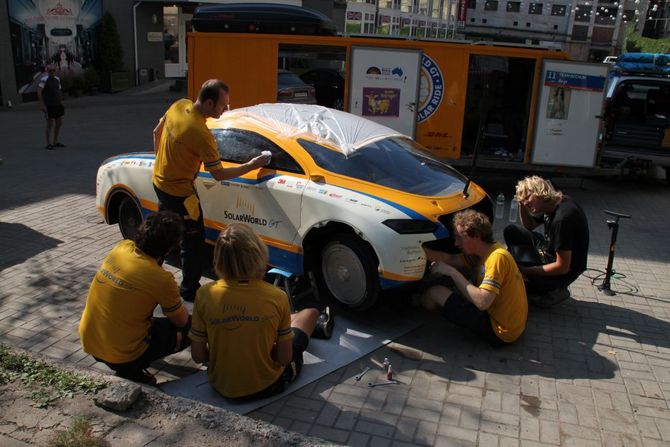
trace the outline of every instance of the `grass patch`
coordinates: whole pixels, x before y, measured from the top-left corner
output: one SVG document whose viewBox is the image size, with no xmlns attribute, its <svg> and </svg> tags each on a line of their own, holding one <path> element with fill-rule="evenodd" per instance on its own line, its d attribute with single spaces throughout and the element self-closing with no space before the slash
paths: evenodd
<svg viewBox="0 0 670 447">
<path fill-rule="evenodd" d="M 25 355 L 15 353 L 5 346 L 0 345 L 0 385 L 19 379 L 26 385 L 36 385 L 37 389 L 32 392 L 31 396 L 37 407 L 42 408 L 49 406 L 54 401 L 66 397 L 71 397 L 75 393 L 94 393 L 106 387 L 106 382 L 96 380 L 68 371 L 59 369 L 44 362 L 33 359 Z"/>
<path fill-rule="evenodd" d="M 50 447 L 105 447 L 109 445 L 108 442 L 93 435 L 93 429 L 90 423 L 87 419 L 81 417 L 74 420 L 71 426 L 68 430 L 58 433 L 49 444 Z"/>
</svg>

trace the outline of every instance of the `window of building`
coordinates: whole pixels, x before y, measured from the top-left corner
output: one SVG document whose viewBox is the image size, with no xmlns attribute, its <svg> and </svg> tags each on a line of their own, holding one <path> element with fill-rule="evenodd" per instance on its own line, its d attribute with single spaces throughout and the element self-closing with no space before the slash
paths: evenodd
<svg viewBox="0 0 670 447">
<path fill-rule="evenodd" d="M 521 3 L 517 1 L 509 1 L 507 2 L 506 11 L 509 12 L 520 12 L 520 7 Z"/>
<path fill-rule="evenodd" d="M 476 9 L 476 0 L 467 0 L 467 8 L 470 9 Z"/>
<path fill-rule="evenodd" d="M 514 27 L 518 26 L 518 21 L 514 21 L 513 24 L 513 26 L 516 26 Z"/>
<path fill-rule="evenodd" d="M 526 22 L 526 27 L 531 27 L 531 23 L 530 22 Z"/>
<path fill-rule="evenodd" d="M 566 5 L 552 5 L 551 14 L 553 16 L 565 16 L 566 12 Z"/>
<path fill-rule="evenodd" d="M 575 22 L 590 22 L 592 11 L 592 5 L 586 5 L 582 4 L 575 7 L 575 19 L 574 17 Z"/>
<path fill-rule="evenodd" d="M 635 17 L 635 10 L 625 10 L 624 9 L 622 18 L 625 22 L 633 20 Z"/>
<path fill-rule="evenodd" d="M 558 25 L 553 25 L 553 29 L 556 30 L 558 29 Z"/>
<path fill-rule="evenodd" d="M 592 36 L 592 42 L 596 43 L 608 43 L 612 42 L 614 28 L 608 27 L 604 27 L 594 26 Z"/>
<path fill-rule="evenodd" d="M 497 11 L 498 9 L 498 0 L 487 0 L 485 1 L 484 10 L 489 11 Z"/>
<path fill-rule="evenodd" d="M 598 6 L 596 12 L 595 23 L 599 25 L 609 25 L 614 26 L 616 17 L 618 11 L 617 7 L 613 6 Z"/>
<path fill-rule="evenodd" d="M 572 36 L 572 40 L 579 41 L 585 41 L 587 40 L 588 32 L 588 26 L 578 25 L 574 25 L 573 28 Z"/>
<path fill-rule="evenodd" d="M 543 3 L 529 3 L 529 7 L 528 12 L 529 14 L 540 15 L 542 14 L 543 7 Z"/>
<path fill-rule="evenodd" d="M 401 0 L 401 6 L 400 8 L 402 12 L 414 12 L 413 9 L 413 1 L 411 0 Z"/>
<path fill-rule="evenodd" d="M 473 23 L 475 22 L 475 19 L 474 18 L 470 18 L 470 22 Z"/>
<path fill-rule="evenodd" d="M 487 19 L 483 18 L 485 19 L 482 19 L 482 23 L 485 24 L 487 23 Z"/>
</svg>

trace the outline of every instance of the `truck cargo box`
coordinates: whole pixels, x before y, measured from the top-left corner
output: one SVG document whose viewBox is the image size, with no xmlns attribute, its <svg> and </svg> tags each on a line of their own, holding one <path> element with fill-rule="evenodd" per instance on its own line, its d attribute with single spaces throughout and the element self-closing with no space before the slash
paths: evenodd
<svg viewBox="0 0 670 447">
<path fill-rule="evenodd" d="M 336 29 L 332 20 L 320 12 L 300 7 L 290 5 L 255 3 L 247 3 L 243 4 L 229 4 L 197 7 L 191 23 L 195 30 L 201 32 L 223 32 L 277 34 L 321 35 L 337 35 Z"/>
</svg>

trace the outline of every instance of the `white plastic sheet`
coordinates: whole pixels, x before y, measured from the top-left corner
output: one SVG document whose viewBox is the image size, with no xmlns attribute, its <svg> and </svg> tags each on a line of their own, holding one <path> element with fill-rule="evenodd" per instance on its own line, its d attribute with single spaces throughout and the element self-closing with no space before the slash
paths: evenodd
<svg viewBox="0 0 670 447">
<path fill-rule="evenodd" d="M 224 113 L 223 118 L 234 116 L 251 121 L 260 126 L 279 135 L 287 137 L 299 137 L 303 135 L 309 135 L 319 143 L 339 149 L 346 157 L 361 147 L 381 139 L 394 136 L 405 136 L 392 129 L 361 117 L 341 111 L 315 105 L 275 103 L 277 104 L 263 104 L 234 110 Z"/>
</svg>

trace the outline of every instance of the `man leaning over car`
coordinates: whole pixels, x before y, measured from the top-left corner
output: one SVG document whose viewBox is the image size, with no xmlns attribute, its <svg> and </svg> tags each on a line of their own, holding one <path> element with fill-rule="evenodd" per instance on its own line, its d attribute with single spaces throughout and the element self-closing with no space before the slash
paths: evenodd
<svg viewBox="0 0 670 447">
<path fill-rule="evenodd" d="M 197 290 L 202 272 L 202 255 L 205 237 L 203 216 L 194 182 L 200 170 L 200 164 L 204 162 L 204 167 L 218 182 L 243 175 L 268 163 L 269 156 L 261 155 L 237 167 L 224 168 L 221 162 L 216 142 L 213 135 L 206 125 L 206 118 L 218 118 L 229 106 L 229 88 L 222 80 L 212 79 L 204 83 L 195 102 L 185 99 L 181 99 L 172 104 L 159 121 L 153 132 L 154 149 L 156 156 L 152 177 L 153 185 L 159 201 L 159 210 L 173 210 L 183 217 L 185 225 L 184 236 L 181 242 L 181 260 L 183 277 L 180 289 L 180 294 L 184 300 L 193 301 Z"/>
</svg>

